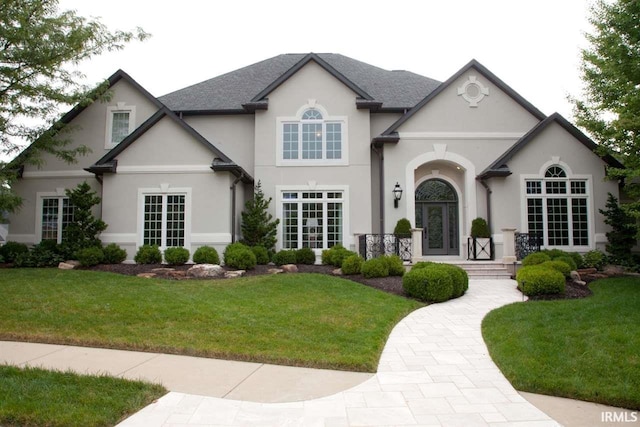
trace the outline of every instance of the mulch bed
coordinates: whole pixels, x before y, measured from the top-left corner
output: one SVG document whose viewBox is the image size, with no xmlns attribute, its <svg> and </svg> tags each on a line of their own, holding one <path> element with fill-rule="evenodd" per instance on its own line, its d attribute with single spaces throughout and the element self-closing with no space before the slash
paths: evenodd
<svg viewBox="0 0 640 427">
<path fill-rule="evenodd" d="M 98 265 L 89 269 L 96 271 L 104 271 L 133 276 L 143 273 L 156 273 L 158 277 L 172 279 L 186 279 L 183 275 L 176 276 L 170 272 L 175 271 L 187 271 L 192 265 L 170 266 L 158 264 L 143 265 L 137 264 L 113 264 L 111 265 Z M 408 297 L 404 291 L 401 277 L 393 276 L 389 277 L 368 279 L 361 275 L 351 275 L 342 277 L 385 292 L 401 296 Z M 564 294 L 545 295 L 530 297 L 529 300 L 551 300 L 584 298 L 592 295 L 592 291 L 585 285 L 576 284 L 568 279 Z M 299 273 L 315 273 L 332 275 L 336 267 L 324 265 L 297 265 Z M 268 270 L 277 267 L 265 265 L 258 265 L 253 269 L 246 271 L 245 276 L 252 276 L 270 274 Z M 601 275 L 585 275 L 581 278 L 587 283 L 602 277 Z M 234 270 L 225 268 L 228 272 Z"/>
</svg>

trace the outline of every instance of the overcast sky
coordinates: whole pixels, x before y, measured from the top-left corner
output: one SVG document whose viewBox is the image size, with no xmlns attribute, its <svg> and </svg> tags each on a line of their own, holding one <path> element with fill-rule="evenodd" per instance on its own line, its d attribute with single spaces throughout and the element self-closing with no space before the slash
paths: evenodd
<svg viewBox="0 0 640 427">
<path fill-rule="evenodd" d="M 589 0 L 437 0 L 395 1 L 325 0 L 321 1 L 237 0 L 226 1 L 184 0 L 180 1 L 148 0 L 60 0 L 60 9 L 75 9 L 80 15 L 97 17 L 111 29 L 129 29 L 139 26 L 153 35 L 147 41 L 130 43 L 122 52 L 106 54 L 80 66 L 90 84 L 96 82 L 122 68 L 156 97 L 282 53 L 334 52 L 386 69 L 404 69 L 443 81 L 474 57 L 547 115 L 558 111 L 571 119 L 571 107 L 566 98 L 568 94 L 578 95 L 581 87 L 579 76 L 579 50 L 586 45 L 583 32 L 590 30 L 587 20 Z"/>
</svg>

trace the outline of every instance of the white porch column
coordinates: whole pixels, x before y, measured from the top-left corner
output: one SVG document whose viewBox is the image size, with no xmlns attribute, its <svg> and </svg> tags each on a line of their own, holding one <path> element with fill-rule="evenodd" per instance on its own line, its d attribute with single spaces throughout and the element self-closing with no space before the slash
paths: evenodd
<svg viewBox="0 0 640 427">
<path fill-rule="evenodd" d="M 412 244 L 412 253 L 411 251 L 412 256 L 411 260 L 413 264 L 417 262 L 422 258 L 423 253 L 422 242 L 422 238 L 423 228 L 417 228 L 411 229 L 412 239 L 411 246 Z"/>
<path fill-rule="evenodd" d="M 503 264 L 507 265 L 508 264 L 510 265 L 517 261 L 515 250 L 515 228 L 502 228 L 501 230 L 503 234 Z"/>
</svg>

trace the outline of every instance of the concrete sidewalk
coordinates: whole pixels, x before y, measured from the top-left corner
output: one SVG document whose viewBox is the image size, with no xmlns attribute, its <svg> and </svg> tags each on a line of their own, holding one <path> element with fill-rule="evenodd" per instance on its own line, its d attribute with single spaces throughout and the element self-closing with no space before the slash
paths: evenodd
<svg viewBox="0 0 640 427">
<path fill-rule="evenodd" d="M 373 374 L 263 364 L 174 355 L 59 345 L 0 341 L 0 364 L 39 367 L 55 370 L 69 370 L 82 374 L 103 374 L 130 379 L 140 379 L 163 384 L 169 391 L 205 396 L 267 403 L 301 401 L 327 396 L 353 387 L 371 378 Z"/>
</svg>

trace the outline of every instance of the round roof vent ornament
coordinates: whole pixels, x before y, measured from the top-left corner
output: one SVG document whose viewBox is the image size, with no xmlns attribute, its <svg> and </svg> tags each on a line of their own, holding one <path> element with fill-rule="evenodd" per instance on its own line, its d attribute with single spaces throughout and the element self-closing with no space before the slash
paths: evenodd
<svg viewBox="0 0 640 427">
<path fill-rule="evenodd" d="M 479 102 L 481 102 L 484 97 L 489 95 L 489 88 L 485 86 L 479 81 L 475 78 L 477 77 L 472 75 L 457 89 L 458 96 L 462 96 L 463 99 L 469 103 L 469 107 L 477 107 Z"/>
</svg>

